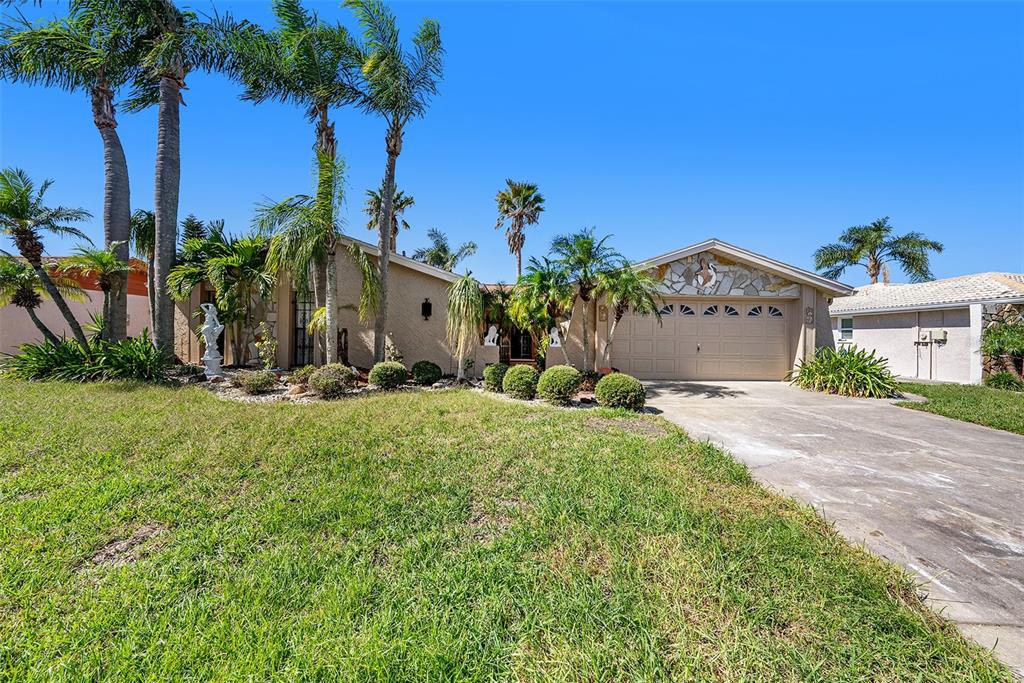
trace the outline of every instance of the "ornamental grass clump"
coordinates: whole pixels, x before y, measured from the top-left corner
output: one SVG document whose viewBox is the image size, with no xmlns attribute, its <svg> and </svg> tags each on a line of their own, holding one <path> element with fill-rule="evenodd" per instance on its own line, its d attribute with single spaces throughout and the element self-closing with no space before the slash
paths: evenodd
<svg viewBox="0 0 1024 683">
<path fill-rule="evenodd" d="M 805 389 L 827 393 L 854 397 L 889 398 L 900 396 L 897 381 L 888 368 L 886 359 L 877 356 L 874 352 L 852 346 L 838 351 L 825 347 L 819 349 L 811 360 L 800 363 L 796 370 L 790 372 L 787 378 L 791 383 Z"/>
<path fill-rule="evenodd" d="M 423 360 L 415 363 L 412 367 L 411 371 L 413 380 L 418 384 L 423 385 L 431 385 L 439 381 L 442 376 L 442 370 L 438 365 L 430 361 Z"/>
<path fill-rule="evenodd" d="M 581 373 L 573 367 L 565 365 L 556 365 L 548 368 L 540 375 L 537 385 L 537 395 L 541 398 L 557 405 L 567 405 L 578 391 L 582 378 Z"/>
<path fill-rule="evenodd" d="M 614 408 L 622 408 L 635 411 L 639 411 L 644 408 L 646 399 L 646 392 L 641 382 L 630 375 L 616 372 L 605 376 L 596 383 L 595 390 L 595 398 L 600 406 Z"/>
<path fill-rule="evenodd" d="M 408 378 L 408 372 L 402 363 L 395 361 L 383 361 L 373 366 L 369 373 L 368 378 L 369 383 L 385 389 L 394 389 L 400 386 L 406 382 Z"/>
<path fill-rule="evenodd" d="M 337 363 L 325 365 L 315 370 L 309 377 L 308 386 L 311 390 L 322 398 L 329 399 L 340 397 L 356 386 L 357 374 L 349 367 Z"/>
<path fill-rule="evenodd" d="M 244 393 L 251 395 L 256 395 L 266 393 L 277 387 L 277 378 L 275 373 L 266 369 L 247 371 L 239 373 L 237 379 L 238 385 Z"/>
<path fill-rule="evenodd" d="M 532 400 L 535 396 L 539 376 L 535 368 L 529 365 L 517 365 L 512 367 L 505 373 L 502 384 L 504 393 L 514 398 L 525 400 Z"/>
<path fill-rule="evenodd" d="M 495 392 L 499 393 L 503 391 L 503 381 L 505 376 L 509 369 L 508 365 L 504 363 L 498 362 L 486 366 L 483 372 L 484 382 L 484 386 L 487 391 Z"/>
</svg>

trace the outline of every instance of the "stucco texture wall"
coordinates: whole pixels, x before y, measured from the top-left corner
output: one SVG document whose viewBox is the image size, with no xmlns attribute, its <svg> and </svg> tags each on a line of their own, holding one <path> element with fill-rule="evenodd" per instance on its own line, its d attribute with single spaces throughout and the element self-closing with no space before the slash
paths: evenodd
<svg viewBox="0 0 1024 683">
<path fill-rule="evenodd" d="M 20 344 L 42 342 L 42 335 L 29 318 L 27 312 L 12 305 L 8 305 L 0 308 L 0 353 L 16 353 Z M 138 295 L 128 294 L 128 325 L 127 332 L 129 336 L 136 336 L 150 326 L 148 299 L 146 295 Z M 53 302 L 47 299 L 36 311 L 38 316 L 45 325 L 59 337 L 63 335 L 71 339 L 72 334 L 59 310 Z M 102 313 L 103 293 L 98 291 L 87 291 L 89 298 L 83 302 L 71 301 L 67 302 L 76 320 L 81 324 L 89 323 L 92 314 Z"/>
</svg>

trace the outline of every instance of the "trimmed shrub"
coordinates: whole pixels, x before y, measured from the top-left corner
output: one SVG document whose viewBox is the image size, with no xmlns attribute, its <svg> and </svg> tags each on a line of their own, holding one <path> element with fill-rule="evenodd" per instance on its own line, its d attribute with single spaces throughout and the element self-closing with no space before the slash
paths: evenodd
<svg viewBox="0 0 1024 683">
<path fill-rule="evenodd" d="M 426 385 L 431 385 L 440 380 L 442 375 L 442 370 L 437 364 L 424 360 L 415 363 L 412 367 L 412 375 L 413 379 L 417 384 Z"/>
<path fill-rule="evenodd" d="M 819 349 L 811 360 L 799 364 L 798 368 L 787 375 L 788 380 L 799 387 L 810 390 L 855 397 L 886 398 L 900 396 L 897 381 L 888 368 L 886 359 L 876 356 L 874 352 L 852 346 L 838 351 L 825 347 Z"/>
<path fill-rule="evenodd" d="M 646 399 L 646 392 L 640 381 L 630 375 L 616 372 L 605 376 L 596 383 L 595 390 L 595 397 L 599 405 L 606 407 L 621 408 L 638 411 L 644 407 Z"/>
<path fill-rule="evenodd" d="M 506 374 L 509 369 L 508 365 L 498 362 L 486 366 L 483 372 L 485 390 L 495 392 L 502 392 L 503 388 L 503 381 Z"/>
<path fill-rule="evenodd" d="M 309 379 L 316 370 L 317 368 L 311 364 L 294 369 L 288 378 L 289 383 L 295 385 L 308 385 Z"/>
<path fill-rule="evenodd" d="M 555 365 L 545 369 L 538 379 L 537 388 L 537 395 L 541 398 L 558 405 L 568 404 L 578 390 L 583 378 L 580 372 L 568 365 Z"/>
<path fill-rule="evenodd" d="M 254 395 L 265 393 L 275 388 L 277 384 L 276 374 L 269 370 L 255 370 L 251 371 L 244 371 L 238 374 L 237 379 L 238 384 L 244 393 Z"/>
<path fill-rule="evenodd" d="M 327 364 L 315 370 L 310 376 L 307 383 L 308 387 L 319 396 L 326 399 L 338 398 L 356 386 L 357 375 L 352 369 L 340 364 Z"/>
<path fill-rule="evenodd" d="M 989 387 L 995 389 L 1022 392 L 1024 392 L 1024 380 L 1007 371 L 999 371 L 986 376 L 984 380 L 984 384 Z"/>
<path fill-rule="evenodd" d="M 394 389 L 406 382 L 408 378 L 408 372 L 402 363 L 395 361 L 383 361 L 373 366 L 369 373 L 368 378 L 369 383 L 373 384 L 385 389 Z"/>
<path fill-rule="evenodd" d="M 517 365 L 508 369 L 503 378 L 502 384 L 503 392 L 514 398 L 529 400 L 535 398 L 538 379 L 538 372 L 531 365 Z"/>
</svg>

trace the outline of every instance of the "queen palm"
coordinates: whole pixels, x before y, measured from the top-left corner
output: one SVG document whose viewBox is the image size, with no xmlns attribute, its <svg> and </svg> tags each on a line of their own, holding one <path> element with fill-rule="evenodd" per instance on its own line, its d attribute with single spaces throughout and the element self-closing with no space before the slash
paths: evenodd
<svg viewBox="0 0 1024 683">
<path fill-rule="evenodd" d="M 439 23 L 426 18 L 412 39 L 413 49 L 411 53 L 402 47 L 394 14 L 380 0 L 346 0 L 345 5 L 352 10 L 363 29 L 363 41 L 352 45 L 352 57 L 361 77 L 361 95 L 359 103 L 362 108 L 383 118 L 386 124 L 385 139 L 387 158 L 381 190 L 383 198 L 378 226 L 378 273 L 380 295 L 374 327 L 374 356 L 376 361 L 383 361 L 388 311 L 388 273 L 394 205 L 396 162 L 402 151 L 405 126 L 413 119 L 424 116 L 442 74 L 443 56 Z"/>
<path fill-rule="evenodd" d="M 132 214 L 131 223 L 131 246 L 135 257 L 146 262 L 147 291 L 151 330 L 155 320 L 156 293 L 153 274 L 155 254 L 155 217 L 153 212 L 146 210 L 139 209 Z"/>
<path fill-rule="evenodd" d="M 10 304 L 24 310 L 45 339 L 56 345 L 61 340 L 38 317 L 36 310 L 42 304 L 47 291 L 33 268 L 25 261 L 8 255 L 0 256 L 0 307 Z M 50 276 L 54 285 L 65 299 L 80 301 L 86 298 L 76 280 L 56 272 Z"/>
<path fill-rule="evenodd" d="M 929 262 L 929 252 L 942 253 L 943 245 L 917 232 L 910 232 L 898 237 L 892 236 L 893 227 L 888 224 L 888 217 L 883 217 L 867 225 L 850 227 L 841 234 L 837 243 L 828 244 L 818 249 L 814 254 L 815 266 L 826 278 L 835 279 L 841 276 L 848 267 L 864 266 L 872 284 L 876 284 L 886 262 L 894 262 L 899 265 L 911 281 L 917 283 L 934 279 Z"/>
<path fill-rule="evenodd" d="M 551 327 L 561 325 L 570 313 L 575 294 L 574 288 L 565 269 L 557 262 L 547 258 L 540 259 L 531 258 L 525 272 L 518 280 L 512 291 L 507 308 L 508 317 L 516 327 L 529 333 L 536 349 L 544 350 Z"/>
<path fill-rule="evenodd" d="M 104 249 L 82 245 L 76 247 L 71 256 L 62 259 L 58 269 L 63 274 L 78 274 L 85 277 L 95 278 L 103 294 L 101 325 L 98 338 L 107 342 L 113 340 L 110 326 L 113 285 L 115 281 L 125 281 L 130 273 L 135 269 L 130 262 L 119 258 L 117 251 L 123 245 L 115 243 Z"/>
<path fill-rule="evenodd" d="M 431 242 L 430 246 L 417 249 L 411 256 L 415 259 L 441 269 L 453 271 L 460 261 L 476 253 L 477 245 L 472 241 L 461 244 L 458 248 L 453 250 L 445 233 L 435 228 L 430 228 L 427 233 L 428 238 Z"/>
<path fill-rule="evenodd" d="M 141 34 L 132 24 L 134 15 L 128 4 L 104 0 L 71 0 L 69 15 L 63 19 L 35 25 L 26 22 L 5 28 L 6 40 L 0 59 L 5 76 L 11 79 L 89 94 L 93 120 L 102 140 L 104 161 L 103 222 L 105 243 L 108 248 L 117 243 L 116 254 L 121 261 L 128 258 L 127 242 L 130 238 L 130 197 L 129 178 L 125 154 L 118 133 L 115 103 L 116 93 L 138 75 L 143 53 Z M 123 277 L 114 277 L 111 286 L 112 304 L 106 322 L 111 339 L 121 339 L 126 335 L 127 315 L 127 286 Z"/>
<path fill-rule="evenodd" d="M 640 315 L 654 315 L 660 322 L 660 307 L 656 300 L 660 298 L 658 281 L 648 273 L 628 266 L 601 272 L 598 276 L 598 284 L 594 291 L 594 297 L 605 302 L 610 313 L 608 336 L 603 355 L 604 367 L 609 367 L 615 332 L 619 323 L 627 311 Z"/>
<path fill-rule="evenodd" d="M 505 188 L 497 193 L 496 198 L 498 218 L 494 229 L 506 228 L 506 235 L 510 254 L 516 256 L 517 276 L 522 275 L 522 252 L 525 242 L 525 226 L 538 224 L 540 215 L 544 210 L 544 197 L 539 193 L 537 185 L 526 182 L 519 182 L 507 179 Z"/>
<path fill-rule="evenodd" d="M 75 318 L 60 290 L 51 278 L 43 262 L 43 246 L 41 233 L 45 231 L 60 236 L 72 236 L 89 242 L 89 238 L 80 230 L 69 224 L 90 218 L 91 214 L 84 209 L 59 206 L 49 207 L 44 204 L 45 193 L 53 181 L 44 181 L 37 189 L 33 182 L 22 169 L 7 168 L 0 172 L 0 233 L 12 239 L 19 254 L 33 269 L 47 294 L 58 308 L 75 338 L 85 349 L 89 348 L 87 339 L 80 324 Z"/>
<path fill-rule="evenodd" d="M 457 360 L 457 381 L 462 382 L 465 378 L 465 360 L 474 350 L 479 341 L 481 328 L 484 318 L 484 302 L 479 283 L 468 273 L 452 283 L 448 289 L 448 298 L 446 331 L 449 348 Z"/>
<path fill-rule="evenodd" d="M 551 252 L 575 286 L 575 292 L 570 309 L 575 316 L 575 303 L 577 299 L 581 302 L 582 326 L 583 372 L 590 372 L 589 308 L 595 290 L 599 285 L 602 274 L 628 266 L 623 256 L 607 245 L 608 236 L 599 239 L 594 236 L 594 228 L 588 228 L 572 234 L 557 237 L 552 241 Z"/>
<path fill-rule="evenodd" d="M 410 226 L 403 216 L 405 210 L 413 206 L 415 202 L 413 197 L 396 188 L 394 192 L 391 229 L 390 251 L 396 251 L 397 245 L 397 239 L 400 229 L 408 230 Z M 383 202 L 381 192 L 374 190 L 366 190 L 367 197 L 364 212 L 368 215 L 369 219 L 366 225 L 369 230 L 378 230 L 378 222 L 381 215 Z"/>
</svg>

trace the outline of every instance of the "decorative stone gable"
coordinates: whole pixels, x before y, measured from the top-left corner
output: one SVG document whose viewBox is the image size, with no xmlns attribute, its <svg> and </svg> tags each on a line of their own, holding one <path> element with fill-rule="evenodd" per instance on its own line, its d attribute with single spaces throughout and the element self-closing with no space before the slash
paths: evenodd
<svg viewBox="0 0 1024 683">
<path fill-rule="evenodd" d="M 800 295 L 800 285 L 747 264 L 735 261 L 717 253 L 706 251 L 653 268 L 651 274 L 662 283 L 659 289 L 663 295 L 749 296 L 772 297 L 794 297 Z"/>
</svg>

